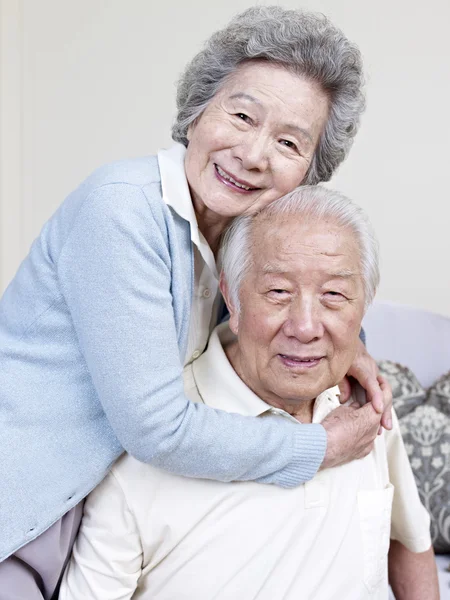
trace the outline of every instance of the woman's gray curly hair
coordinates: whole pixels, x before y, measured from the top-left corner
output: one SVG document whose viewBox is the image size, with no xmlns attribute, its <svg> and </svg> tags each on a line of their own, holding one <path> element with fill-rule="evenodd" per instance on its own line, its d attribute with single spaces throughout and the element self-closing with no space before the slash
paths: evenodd
<svg viewBox="0 0 450 600">
<path fill-rule="evenodd" d="M 190 125 L 198 118 L 226 80 L 241 63 L 254 59 L 262 59 L 282 66 L 295 73 L 312 79 L 320 84 L 330 101 L 329 116 L 303 184 L 313 184 L 329 180 L 335 170 L 347 155 L 357 131 L 361 114 L 364 108 L 362 59 L 359 50 L 324 15 L 298 10 L 288 10 L 275 6 L 255 6 L 239 14 L 223 29 L 213 34 L 202 49 L 188 65 L 180 79 L 177 91 L 177 118 L 172 130 L 172 139 L 188 146 L 187 132 Z"/>
</svg>

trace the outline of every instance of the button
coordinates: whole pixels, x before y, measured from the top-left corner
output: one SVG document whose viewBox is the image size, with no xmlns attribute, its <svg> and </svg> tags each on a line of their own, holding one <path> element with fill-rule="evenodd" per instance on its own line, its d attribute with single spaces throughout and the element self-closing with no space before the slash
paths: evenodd
<svg viewBox="0 0 450 600">
<path fill-rule="evenodd" d="M 196 359 L 201 355 L 201 351 L 197 350 L 195 350 L 192 355 L 192 359 Z"/>
<path fill-rule="evenodd" d="M 207 299 L 211 297 L 211 290 L 208 288 L 206 288 L 203 292 L 203 297 Z"/>
</svg>

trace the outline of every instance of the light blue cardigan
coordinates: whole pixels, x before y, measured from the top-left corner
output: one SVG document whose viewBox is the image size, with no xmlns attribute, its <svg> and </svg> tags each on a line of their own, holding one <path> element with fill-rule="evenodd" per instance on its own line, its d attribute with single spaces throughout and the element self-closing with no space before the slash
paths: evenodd
<svg viewBox="0 0 450 600">
<path fill-rule="evenodd" d="M 322 425 L 295 425 L 286 420 L 237 416 L 189 402 L 183 393 L 182 370 L 189 326 L 193 278 L 193 255 L 188 224 L 170 210 L 162 199 L 158 161 L 154 157 L 116 163 L 99 169 L 71 194 L 45 226 L 0 302 L 0 561 L 45 530 L 96 487 L 123 450 L 144 461 L 179 474 L 223 480 L 254 480 L 290 487 L 312 478 L 323 460 L 327 439 Z"/>
</svg>

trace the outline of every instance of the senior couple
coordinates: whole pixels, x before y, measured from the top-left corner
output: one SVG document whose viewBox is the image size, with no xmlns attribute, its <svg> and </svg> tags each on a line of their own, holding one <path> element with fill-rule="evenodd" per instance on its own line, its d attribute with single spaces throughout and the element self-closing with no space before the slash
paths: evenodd
<svg viewBox="0 0 450 600">
<path fill-rule="evenodd" d="M 387 600 L 388 578 L 399 600 L 438 599 L 428 514 L 420 501 L 395 414 L 393 428 L 377 438 L 370 453 L 365 458 L 320 471 L 310 482 L 290 490 L 251 482 L 223 483 L 174 475 L 124 455 L 87 500 L 79 534 L 62 585 L 60 600 L 91 598 L 100 600 L 157 599 L 235 600 L 240 599 Z M 348 371 L 357 351 L 362 316 L 374 296 L 379 276 L 377 245 L 371 228 L 361 209 L 336 192 L 317 186 L 303 186 L 252 216 L 238 218 L 227 233 L 222 250 L 221 290 L 231 317 L 212 332 L 206 352 L 183 370 L 185 392 L 191 401 L 225 411 L 285 423 L 319 423 L 339 405 L 339 382 Z M 361 410 L 374 411 L 368 403 Z"/>
<path fill-rule="evenodd" d="M 391 550 L 398 591 L 423 569 L 432 585 L 426 518 L 418 502 L 394 420 L 392 425 L 390 392 L 358 337 L 364 306 L 371 300 L 377 279 L 376 257 L 369 238 L 352 225 L 359 213 L 338 197 L 330 203 L 325 191 L 296 192 L 278 215 L 277 201 L 302 185 L 326 182 L 348 153 L 363 109 L 361 57 L 356 47 L 323 16 L 275 7 L 254 7 L 235 17 L 223 30 L 215 33 L 188 66 L 179 83 L 173 149 L 151 157 L 113 163 L 94 172 L 65 201 L 45 225 L 0 302 L 0 600 L 49 600 L 56 593 L 81 521 L 84 500 L 92 489 L 75 552 L 62 588 L 62 597 L 91 598 L 124 597 L 155 597 L 289 598 L 300 590 L 303 598 L 357 598 L 385 592 L 390 503 L 394 506 Z M 216 260 L 222 235 L 235 217 L 241 217 L 225 244 L 222 289 L 237 339 L 229 342 L 226 327 L 215 330 L 223 311 Z M 366 390 L 370 404 L 338 406 L 349 396 L 346 374 L 355 377 Z M 349 212 L 348 220 L 328 210 L 334 204 Z"/>
</svg>

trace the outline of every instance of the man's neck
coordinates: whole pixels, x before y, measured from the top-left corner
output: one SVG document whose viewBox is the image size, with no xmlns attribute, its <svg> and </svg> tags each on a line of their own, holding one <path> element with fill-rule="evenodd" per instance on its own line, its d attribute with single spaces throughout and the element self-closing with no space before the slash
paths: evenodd
<svg viewBox="0 0 450 600">
<path fill-rule="evenodd" d="M 262 400 L 272 407 L 280 409 L 286 412 L 302 423 L 311 423 L 312 420 L 315 398 L 294 402 L 291 400 L 275 397 L 271 394 L 263 394 L 265 392 L 252 385 L 251 379 L 246 377 L 245 369 L 242 368 L 237 340 L 225 346 L 224 349 L 225 353 L 230 363 L 237 374 L 244 383 Z"/>
</svg>

